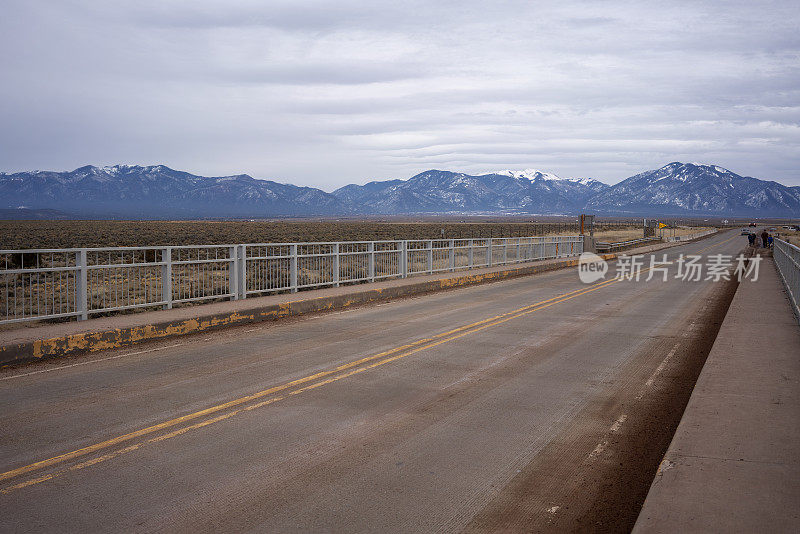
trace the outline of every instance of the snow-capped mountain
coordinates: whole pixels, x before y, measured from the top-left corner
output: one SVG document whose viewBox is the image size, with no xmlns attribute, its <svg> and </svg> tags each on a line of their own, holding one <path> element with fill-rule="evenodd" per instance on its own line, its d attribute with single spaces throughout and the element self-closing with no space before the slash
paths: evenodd
<svg viewBox="0 0 800 534">
<path fill-rule="evenodd" d="M 0 208 L 17 208 L 21 206 L 39 209 L 54 209 L 88 217 L 170 218 L 326 215 L 348 213 L 347 205 L 332 195 L 317 189 L 254 179 L 246 174 L 221 177 L 204 177 L 174 170 L 162 165 L 150 166 L 117 165 L 109 167 L 85 166 L 70 172 L 37 171 L 8 174 L 0 173 Z"/>
<path fill-rule="evenodd" d="M 750 177 L 744 177 L 719 166 L 694 163 L 673 162 L 659 169 L 644 172 L 626 179 L 598 194 L 587 202 L 587 210 L 600 213 L 679 215 L 691 214 L 698 215 L 732 215 L 790 217 L 800 216 L 800 187 L 788 187 L 773 181 L 765 181 Z"/>
<path fill-rule="evenodd" d="M 536 171 L 501 171 L 480 175 L 472 175 L 440 170 L 429 170 L 414 176 L 407 181 L 395 180 L 383 182 L 371 182 L 363 186 L 349 185 L 332 192 L 340 199 L 355 203 L 359 211 L 384 214 L 440 212 L 571 213 L 583 206 L 587 199 L 609 186 L 595 180 L 561 179 L 555 175 Z"/>
<path fill-rule="evenodd" d="M 526 169 L 521 171 L 505 170 L 495 171 L 493 174 L 503 175 L 518 178 L 527 179 L 534 183 L 543 180 L 567 182 L 572 182 L 588 186 L 597 191 L 605 189 L 608 185 L 597 180 L 589 178 L 562 178 L 552 173 L 543 172 L 536 169 Z"/>
</svg>

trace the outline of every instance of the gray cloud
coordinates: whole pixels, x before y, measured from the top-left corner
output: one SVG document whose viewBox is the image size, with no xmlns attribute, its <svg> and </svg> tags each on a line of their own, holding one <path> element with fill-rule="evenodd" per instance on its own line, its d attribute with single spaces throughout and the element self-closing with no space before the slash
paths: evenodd
<svg viewBox="0 0 800 534">
<path fill-rule="evenodd" d="M 0 21 L 0 124 L 0 170 L 65 169 L 87 164 L 160 163 L 202 174 L 239 173 L 332 189 L 345 183 L 407 176 L 431 167 L 477 172 L 498 168 L 538 167 L 568 176 L 589 176 L 612 182 L 674 160 L 714 162 L 743 174 L 800 186 L 800 19 L 794 2 L 534 2 L 368 2 L 147 1 L 127 3 L 76 0 L 33 3 L 10 0 Z"/>
</svg>

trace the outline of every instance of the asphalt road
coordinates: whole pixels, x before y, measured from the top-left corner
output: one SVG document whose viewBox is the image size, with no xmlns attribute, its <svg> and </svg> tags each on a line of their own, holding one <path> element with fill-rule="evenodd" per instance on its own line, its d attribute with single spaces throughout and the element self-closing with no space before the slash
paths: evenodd
<svg viewBox="0 0 800 534">
<path fill-rule="evenodd" d="M 7 371 L 0 375 L 0 528 L 3 532 L 62 531 L 317 531 L 400 532 L 482 530 L 491 515 L 507 513 L 515 481 L 557 444 L 565 452 L 549 460 L 578 477 L 604 449 L 603 438 L 633 423 L 636 399 L 646 399 L 672 354 L 702 318 L 704 305 L 720 284 L 676 280 L 604 281 L 585 286 L 571 269 L 328 314 L 247 328 Z M 558 480 L 546 494 L 526 497 L 527 526 L 537 531 L 572 504 L 574 511 L 590 504 L 597 488 L 571 489 L 568 496 L 560 495 Z M 655 254 L 738 254 L 747 241 L 736 230 Z"/>
</svg>

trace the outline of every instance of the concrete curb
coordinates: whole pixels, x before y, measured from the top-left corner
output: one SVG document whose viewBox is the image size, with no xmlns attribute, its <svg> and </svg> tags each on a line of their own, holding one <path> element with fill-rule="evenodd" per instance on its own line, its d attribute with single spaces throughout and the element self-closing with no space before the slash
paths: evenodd
<svg viewBox="0 0 800 534">
<path fill-rule="evenodd" d="M 458 287 L 464 287 L 577 266 L 579 258 L 575 257 L 554 263 L 533 264 L 495 272 L 459 275 L 447 278 L 386 288 L 363 289 L 359 286 L 353 286 L 353 292 L 342 295 L 319 297 L 257 307 L 248 310 L 212 315 L 199 315 L 193 318 L 135 326 L 127 328 L 75 334 L 56 338 L 34 340 L 0 347 L 0 366 L 56 357 L 71 356 L 130 346 L 138 343 L 210 331 L 228 327 L 277 320 L 282 318 L 320 312 L 344 309 L 353 306 L 435 292 Z M 616 254 L 600 255 L 607 260 L 616 259 Z"/>
<path fill-rule="evenodd" d="M 655 475 L 632 532 L 636 534 L 670 532 L 800 532 L 800 516 L 797 505 L 800 500 L 800 428 L 797 424 L 800 408 L 797 392 L 800 375 L 800 334 L 773 262 L 767 259 L 757 282 L 743 281 L 738 287 L 670 444 Z M 753 332 L 770 332 L 756 339 Z"/>
</svg>

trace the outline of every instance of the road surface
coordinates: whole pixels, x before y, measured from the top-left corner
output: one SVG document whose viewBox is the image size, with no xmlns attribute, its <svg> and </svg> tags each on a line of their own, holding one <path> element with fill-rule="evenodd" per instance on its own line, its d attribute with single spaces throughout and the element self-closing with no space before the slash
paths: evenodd
<svg viewBox="0 0 800 534">
<path fill-rule="evenodd" d="M 0 373 L 0 528 L 3 532 L 66 531 L 317 531 L 400 532 L 577 529 L 601 524 L 620 529 L 608 508 L 635 518 L 637 505 L 625 485 L 649 486 L 655 466 L 672 433 L 662 418 L 674 420 L 683 408 L 665 405 L 675 387 L 688 387 L 681 366 L 697 366 L 697 352 L 725 282 L 674 280 L 674 262 L 669 280 L 603 281 L 585 285 L 571 269 L 304 318 L 18 368 Z M 747 238 L 727 232 L 657 253 L 673 260 L 680 254 L 737 254 Z"/>
</svg>

